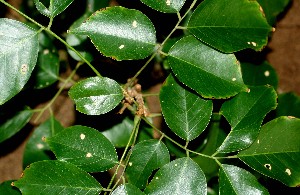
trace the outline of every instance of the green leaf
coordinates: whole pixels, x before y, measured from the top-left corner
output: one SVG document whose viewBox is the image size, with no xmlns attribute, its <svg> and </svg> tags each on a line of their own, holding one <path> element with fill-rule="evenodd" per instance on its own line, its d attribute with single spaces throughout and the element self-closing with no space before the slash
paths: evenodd
<svg viewBox="0 0 300 195">
<path fill-rule="evenodd" d="M 257 181 L 256 177 L 249 172 L 241 168 L 231 165 L 222 164 L 220 168 L 219 177 L 219 194 L 222 195 L 227 195 L 231 194 L 244 195 L 252 194 L 259 195 L 264 195 L 269 194 L 267 190 Z"/>
<path fill-rule="evenodd" d="M 248 92 L 243 92 L 239 94 L 235 97 L 228 101 L 223 104 L 221 108 L 221 113 L 227 120 L 231 126 L 231 130 L 222 145 L 218 148 L 218 152 L 225 153 L 233 152 L 244 149 L 250 146 L 255 140 L 259 134 L 260 128 L 264 118 L 268 112 L 275 109 L 277 105 L 276 101 L 277 95 L 275 91 L 272 87 L 264 86 L 257 87 L 250 87 Z"/>
<path fill-rule="evenodd" d="M 25 110 L 17 113 L 16 114 L 16 115 L 11 118 L 7 119 L 3 124 L 0 124 L 0 143 L 11 137 L 21 130 L 29 121 L 33 113 L 31 110 Z"/>
<path fill-rule="evenodd" d="M 167 124 L 171 129 L 175 133 L 180 137 L 187 141 L 191 141 L 200 135 L 204 131 L 208 124 L 212 113 L 213 106 L 211 100 L 204 100 L 197 94 L 176 81 L 171 74 L 166 80 L 162 88 L 161 89 L 159 98 L 160 100 L 163 115 Z"/>
<path fill-rule="evenodd" d="M 46 138 L 46 141 L 49 145 L 51 149 L 55 154 L 58 160 L 68 162 L 73 164 L 79 167 L 88 172 L 98 172 L 105 171 L 113 167 L 117 163 L 118 159 L 115 149 L 111 143 L 106 137 L 96 130 L 92 128 L 78 125 L 67 128 L 59 133 L 50 138 Z"/>
<path fill-rule="evenodd" d="M 278 105 L 276 111 L 277 116 L 292 116 L 300 118 L 300 97 L 295 94 L 296 93 L 290 92 L 288 93 L 280 94 L 278 97 Z"/>
<path fill-rule="evenodd" d="M 156 43 L 156 39 L 155 30 L 153 25 L 149 18 L 148 18 L 141 12 L 137 10 L 129 9 L 122 7 L 116 6 L 107 8 L 104 10 L 96 12 L 84 23 L 79 27 L 69 31 L 78 35 L 88 35 L 91 39 L 96 48 L 106 56 L 119 60 L 142 59 L 150 55 L 154 50 Z"/>
<path fill-rule="evenodd" d="M 201 152 L 203 154 L 209 155 L 213 155 L 218 147 L 220 146 L 226 137 L 226 135 L 220 123 L 220 119 L 216 120 L 212 119 L 210 124 L 209 125 L 208 134 L 205 141 L 204 141 L 206 144 L 204 148 Z M 206 179 L 208 180 L 213 177 L 217 175 L 219 167 L 219 166 L 214 159 L 209 158 L 198 155 L 196 157 L 192 158 L 200 167 L 206 175 Z M 215 118 L 221 118 L 217 114 Z"/>
<path fill-rule="evenodd" d="M 186 36 L 177 42 L 171 49 L 168 55 L 168 61 L 176 77 L 183 83 L 194 90 L 202 96 L 206 98 L 227 98 L 233 96 L 242 91 L 246 91 L 247 89 L 243 82 L 239 63 L 233 54 L 227 54 L 221 53 L 205 45 L 192 36 Z"/>
<path fill-rule="evenodd" d="M 261 6 L 265 15 L 266 18 L 270 25 L 275 25 L 277 16 L 282 12 L 284 11 L 284 10 L 291 1 L 292 0 L 271 0 L 273 1 L 267 0 L 257 0 L 257 1 Z"/>
<path fill-rule="evenodd" d="M 21 192 L 15 187 L 11 186 L 11 183 L 14 181 L 12 180 L 8 180 L 10 181 L 6 181 L 0 184 L 0 194 L 5 195 L 21 195 Z"/>
<path fill-rule="evenodd" d="M 66 162 L 54 161 L 41 161 L 32 164 L 27 168 L 25 170 L 22 178 L 15 182 L 14 181 L 14 185 L 20 189 L 23 194 L 46 194 L 44 195 L 53 194 L 75 194 L 79 195 L 98 194 L 102 191 L 102 186 L 94 178 L 84 171 L 72 164 Z"/>
<path fill-rule="evenodd" d="M 131 184 L 127 183 L 122 185 L 121 185 L 117 188 L 110 194 L 114 195 L 146 195 L 135 186 Z"/>
<path fill-rule="evenodd" d="M 154 194 L 158 194 L 187 195 L 206 195 L 207 191 L 206 180 L 204 174 L 200 168 L 194 161 L 187 157 L 183 158 L 179 158 L 167 164 L 157 171 L 152 180 L 145 190 L 144 193 L 151 195 Z"/>
<path fill-rule="evenodd" d="M 187 27 L 190 32 L 202 41 L 223 52 L 230 53 L 238 51 L 247 48 L 251 48 L 260 51 L 267 44 L 268 34 L 272 31 L 272 27 L 269 26 L 261 11 L 259 5 L 256 1 L 242 0 L 204 0 L 196 9 L 190 19 Z"/>
<path fill-rule="evenodd" d="M 128 165 L 126 169 L 126 175 L 129 183 L 130 183 L 141 189 L 145 187 L 148 179 L 152 173 L 153 170 L 157 169 L 166 164 L 170 161 L 170 158 L 168 150 L 162 141 L 155 140 L 149 140 L 143 141 L 139 143 L 133 148 Z"/>
<path fill-rule="evenodd" d="M 38 33 L 34 30 L 26 25 L 20 22 L 11 19 L 1 18 L 0 21 L 0 65 L 0 87 L 1 91 L 0 96 L 0 105 L 4 104 L 7 101 L 20 92 L 29 79 L 37 61 L 38 51 Z"/>
<path fill-rule="evenodd" d="M 125 118 L 122 122 L 105 131 L 102 132 L 103 135 L 116 147 L 125 147 L 127 144 L 130 138 L 131 133 L 133 129 L 133 122 L 131 119 L 127 118 Z"/>
<path fill-rule="evenodd" d="M 257 171 L 263 174 L 280 181 L 286 185 L 292 187 L 299 186 L 300 182 L 300 138 L 299 134 L 300 124 L 300 119 L 289 117 L 280 117 L 269 122 L 263 126 L 259 135 L 255 142 L 248 148 L 242 151 L 237 156 L 248 165 Z"/>
<path fill-rule="evenodd" d="M 51 158 L 49 154 L 51 154 L 50 149 L 50 148 L 47 143 L 42 140 L 42 139 L 46 137 L 50 137 L 63 130 L 63 127 L 53 116 L 50 118 L 34 130 L 34 131 L 27 143 L 24 151 L 23 160 L 23 166 L 24 168 L 30 164 L 34 162 L 40 161 L 43 160 L 50 160 Z"/>
<path fill-rule="evenodd" d="M 50 18 L 53 18 L 64 11 L 73 1 L 74 0 L 50 0 L 50 3 L 49 8 L 46 8 L 44 4 L 38 0 L 34 0 L 34 2 L 38 11 L 42 14 Z"/>
<path fill-rule="evenodd" d="M 109 78 L 91 77 L 74 84 L 69 91 L 69 96 L 75 101 L 77 110 L 85 114 L 92 115 L 100 115 L 109 112 L 119 104 L 123 98 L 123 93 L 121 88 L 119 84 L 115 81 Z"/>
<path fill-rule="evenodd" d="M 100 0 L 102 1 L 96 0 L 87 0 L 87 10 L 91 12 L 94 12 L 102 8 L 108 7 L 109 5 L 109 0 Z"/>
<path fill-rule="evenodd" d="M 35 87 L 39 89 L 44 88 L 52 84 L 58 80 L 59 74 L 59 59 L 57 50 L 54 49 L 50 51 L 49 49 L 44 49 L 43 51 L 39 52 L 39 53 L 36 70 L 35 81 Z"/>
<path fill-rule="evenodd" d="M 253 86 L 268 85 L 266 84 L 273 86 L 276 90 L 278 86 L 278 77 L 275 70 L 269 63 L 266 61 L 259 65 L 256 65 L 248 63 L 241 63 L 242 74 L 244 82 L 247 85 Z"/>
<path fill-rule="evenodd" d="M 142 2 L 148 6 L 158 11 L 159 11 L 166 13 L 178 13 L 184 4 L 185 2 L 185 0 L 141 0 L 141 2 Z"/>
</svg>

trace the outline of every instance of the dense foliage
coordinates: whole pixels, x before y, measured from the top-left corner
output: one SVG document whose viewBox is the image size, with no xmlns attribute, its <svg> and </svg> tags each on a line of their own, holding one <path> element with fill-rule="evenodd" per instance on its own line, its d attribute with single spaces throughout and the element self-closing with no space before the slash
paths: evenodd
<svg viewBox="0 0 300 195">
<path fill-rule="evenodd" d="M 268 62 L 261 60 L 259 64 L 244 60 L 244 55 L 256 55 L 264 50 L 275 29 L 277 15 L 283 11 L 290 1 L 246 0 L 143 0 L 132 3 L 119 1 L 120 5 L 114 7 L 110 1 L 87 0 L 86 4 L 80 1 L 66 0 L 37 0 L 25 1 L 22 11 L 1 0 L 2 4 L 16 11 L 24 18 L 23 22 L 6 18 L 0 18 L 0 117 L 0 143 L 8 142 L 33 119 L 37 120 L 47 111 L 51 115 L 33 131 L 26 145 L 23 163 L 25 169 L 20 179 L 0 184 L 0 194 L 146 194 L 225 194 L 268 194 L 278 186 L 293 191 L 300 183 L 300 126 L 299 97 L 291 93 L 277 95 L 278 82 L 276 72 Z M 58 96 L 66 90 L 74 103 L 79 117 L 85 118 L 68 127 L 63 127 L 53 113 L 52 107 Z M 159 69 L 164 81 L 158 94 L 147 93 L 152 81 L 155 67 Z M 33 96 L 38 90 L 53 97 L 41 108 L 33 108 L 39 103 Z M 147 99 L 150 95 L 159 98 L 161 113 L 151 113 Z M 59 51 L 68 53 L 68 62 L 62 60 Z M 163 124 L 158 125 L 153 122 L 156 117 L 163 117 Z M 75 10 L 75 4 L 86 9 Z M 33 97 L 23 101 L 22 96 Z M 53 94 L 56 85 L 59 89 Z"/>
</svg>

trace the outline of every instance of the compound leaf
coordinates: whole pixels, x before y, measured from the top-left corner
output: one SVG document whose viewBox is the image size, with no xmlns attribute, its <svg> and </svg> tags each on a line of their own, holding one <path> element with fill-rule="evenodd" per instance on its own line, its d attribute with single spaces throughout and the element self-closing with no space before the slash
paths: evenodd
<svg viewBox="0 0 300 195">
<path fill-rule="evenodd" d="M 178 41 L 170 50 L 168 54 L 168 63 L 171 67 L 176 77 L 183 83 L 194 90 L 202 96 L 206 98 L 227 98 L 233 96 L 242 91 L 246 91 L 247 89 L 243 82 L 239 63 L 233 54 L 225 54 L 211 48 L 202 43 L 192 36 L 186 36 Z"/>
<path fill-rule="evenodd" d="M 149 140 L 143 141 L 137 144 L 132 151 L 132 153 L 129 161 L 129 165 L 126 169 L 126 175 L 129 183 L 130 183 L 141 189 L 144 188 L 153 170 L 157 169 L 166 164 L 170 161 L 170 156 L 167 147 L 160 141 L 151 139 L 153 140 Z"/>
<path fill-rule="evenodd" d="M 112 192 L 112 195 L 145 195 L 140 189 L 133 185 L 128 183 L 121 185 Z"/>
<path fill-rule="evenodd" d="M 154 50 L 156 43 L 156 39 L 155 30 L 153 25 L 149 18 L 147 18 L 141 11 L 130 9 L 118 6 L 106 8 L 105 10 L 95 12 L 88 20 L 77 28 L 70 30 L 69 32 L 79 35 L 88 35 L 98 50 L 106 56 L 119 60 L 142 59 L 150 55 Z"/>
<path fill-rule="evenodd" d="M 46 8 L 44 4 L 39 0 L 34 0 L 34 2 L 38 11 L 42 14 L 50 18 L 53 18 L 64 11 L 73 1 L 74 0 L 51 0 L 50 3 L 49 8 Z"/>
<path fill-rule="evenodd" d="M 109 78 L 91 77 L 86 79 L 79 82 L 70 88 L 69 92 L 69 96 L 75 101 L 77 110 L 83 113 L 90 115 L 98 115 L 106 113 L 110 111 L 114 108 L 119 104 L 123 97 L 123 93 L 121 88 L 119 84 L 115 81 Z"/>
<path fill-rule="evenodd" d="M 26 110 L 19 112 L 14 116 L 13 117 L 8 119 L 2 124 L 0 124 L 0 143 L 11 137 L 21 130 L 29 121 L 32 116 L 33 112 L 30 110 Z"/>
<path fill-rule="evenodd" d="M 106 137 L 96 130 L 92 128 L 78 125 L 67 128 L 59 133 L 50 138 L 46 138 L 46 141 L 49 145 L 51 149 L 55 154 L 58 160 L 68 162 L 73 164 L 81 168 L 86 171 L 91 172 L 99 172 L 107 170 L 113 167 L 117 162 L 118 158 L 115 149 L 111 143 Z"/>
<path fill-rule="evenodd" d="M 211 100 L 204 100 L 197 94 L 176 81 L 174 77 L 171 74 L 166 80 L 160 92 L 160 101 L 163 115 L 168 125 L 171 129 L 175 133 L 182 138 L 188 141 L 194 139 L 200 135 L 208 125 L 212 112 L 213 105 Z"/>
<path fill-rule="evenodd" d="M 267 190 L 257 181 L 256 177 L 249 172 L 241 168 L 232 165 L 222 164 L 220 168 L 219 175 L 219 194 L 222 195 L 234 194 L 241 195 L 253 194 L 258 195 L 265 195 L 269 194 Z"/>
<path fill-rule="evenodd" d="M 218 149 L 218 152 L 225 153 L 232 152 L 244 149 L 250 146 L 254 142 L 258 135 L 260 130 L 260 127 L 264 118 L 267 113 L 276 108 L 277 104 L 276 102 L 277 96 L 276 92 L 272 87 L 264 86 L 257 87 L 250 87 L 248 92 L 243 92 L 239 94 L 235 97 L 228 101 L 223 104 L 221 108 L 221 113 L 227 120 L 231 126 L 231 130 L 230 132 L 222 144 Z"/>
<path fill-rule="evenodd" d="M 51 156 L 49 155 L 50 151 L 50 148 L 47 143 L 43 141 L 44 136 L 45 137 L 50 137 L 63 130 L 63 128 L 61 124 L 52 116 L 50 118 L 34 130 L 34 131 L 27 143 L 24 151 L 23 160 L 23 166 L 24 168 L 30 164 L 34 162 L 40 161 L 43 160 L 50 160 Z"/>
<path fill-rule="evenodd" d="M 39 43 L 38 42 L 38 32 L 34 30 L 28 26 L 20 22 L 11 19 L 1 18 L 0 21 L 0 65 L 0 87 L 1 91 L 0 96 L 0 105 L 4 104 L 7 101 L 20 92 L 29 79 L 37 61 Z"/>
<path fill-rule="evenodd" d="M 191 159 L 187 157 L 183 157 L 185 158 L 180 158 L 173 161 L 167 164 L 157 171 L 152 180 L 145 190 L 144 193 L 151 195 L 154 194 L 162 194 L 183 195 L 181 194 L 190 195 L 206 195 L 207 193 L 206 179 L 204 174 L 200 167 Z"/>
<path fill-rule="evenodd" d="M 142 2 L 148 6 L 158 11 L 160 11 L 166 13 L 175 13 L 179 12 L 183 5 L 184 5 L 185 1 L 186 0 L 141 0 L 141 2 Z"/>
<path fill-rule="evenodd" d="M 299 186 L 300 182 L 300 138 L 299 134 L 300 124 L 300 119 L 289 117 L 280 117 L 269 122 L 262 127 L 259 135 L 255 142 L 248 148 L 238 153 L 238 157 L 248 165 L 257 171 L 263 174 L 280 181 L 286 185 L 292 187 Z"/>
<path fill-rule="evenodd" d="M 102 190 L 102 186 L 94 178 L 84 171 L 72 164 L 66 162 L 56 161 L 51 161 L 42 161 L 31 164 L 30 167 L 26 168 L 24 172 L 23 177 L 13 184 L 20 189 L 23 194 L 46 194 L 44 195 L 53 194 L 69 194 L 88 195 L 86 194 L 94 195 L 99 194 Z"/>
<path fill-rule="evenodd" d="M 256 1 L 242 0 L 204 0 L 193 13 L 190 19 L 187 27 L 190 32 L 202 41 L 223 52 L 230 53 L 238 51 L 247 48 L 251 48 L 257 51 L 262 50 L 267 43 L 269 33 L 272 31 L 272 27 L 269 26 L 261 11 L 259 5 Z"/>
</svg>

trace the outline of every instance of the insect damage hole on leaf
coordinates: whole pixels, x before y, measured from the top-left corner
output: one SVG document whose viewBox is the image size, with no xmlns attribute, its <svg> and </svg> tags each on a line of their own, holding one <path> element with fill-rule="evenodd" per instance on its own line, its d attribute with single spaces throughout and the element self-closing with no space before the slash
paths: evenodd
<svg viewBox="0 0 300 195">
<path fill-rule="evenodd" d="M 264 167 L 270 170 L 272 169 L 271 164 L 265 164 Z"/>
</svg>

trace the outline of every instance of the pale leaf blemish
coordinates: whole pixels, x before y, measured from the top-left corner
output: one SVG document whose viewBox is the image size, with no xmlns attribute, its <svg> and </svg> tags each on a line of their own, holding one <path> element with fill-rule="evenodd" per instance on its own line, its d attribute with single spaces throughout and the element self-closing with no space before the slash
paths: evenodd
<svg viewBox="0 0 300 195">
<path fill-rule="evenodd" d="M 21 72 L 22 74 L 26 74 L 28 70 L 28 65 L 26 64 L 22 64 L 21 67 Z"/>
<path fill-rule="evenodd" d="M 277 31 L 276 30 L 273 26 L 272 31 L 273 32 Z"/>
<path fill-rule="evenodd" d="M 272 169 L 272 168 L 271 164 L 265 164 L 264 167 L 270 170 Z"/>
<path fill-rule="evenodd" d="M 135 29 L 137 26 L 137 21 L 135 19 L 132 24 L 132 25 Z"/>
<path fill-rule="evenodd" d="M 178 164 L 175 164 L 175 168 L 177 165 Z"/>
<path fill-rule="evenodd" d="M 155 179 L 159 179 L 157 176 Z"/>
<path fill-rule="evenodd" d="M 255 42 L 251 42 L 251 43 L 255 48 L 257 45 L 257 43 Z"/>
<path fill-rule="evenodd" d="M 246 43 L 250 45 L 251 43 L 252 42 L 248 42 Z"/>
<path fill-rule="evenodd" d="M 131 166 L 132 166 L 132 162 L 129 162 L 128 165 Z"/>
<path fill-rule="evenodd" d="M 269 77 L 270 76 L 270 72 L 268 70 L 264 72 L 265 77 Z"/>
<path fill-rule="evenodd" d="M 43 52 L 44 55 L 49 54 L 49 50 L 47 49 L 46 48 Z"/>
<path fill-rule="evenodd" d="M 250 93 L 251 89 L 250 91 L 250 88 L 248 88 L 247 93 Z"/>
<path fill-rule="evenodd" d="M 166 3 L 169 7 L 171 4 L 171 0 L 166 0 Z"/>
<path fill-rule="evenodd" d="M 123 49 L 125 46 L 124 45 L 120 45 L 119 48 L 119 49 Z"/>
<path fill-rule="evenodd" d="M 292 174 L 290 169 L 287 168 L 285 171 L 289 176 Z"/>
<path fill-rule="evenodd" d="M 36 145 L 38 149 L 43 149 L 44 147 L 44 145 L 40 143 Z"/>
<path fill-rule="evenodd" d="M 86 156 L 88 158 L 92 157 L 92 154 L 91 153 L 87 153 Z"/>
<path fill-rule="evenodd" d="M 85 138 L 85 134 L 80 134 L 81 141 L 82 140 L 86 139 Z"/>
<path fill-rule="evenodd" d="M 236 81 L 236 78 L 232 78 L 232 81 Z"/>
<path fill-rule="evenodd" d="M 261 143 L 260 142 L 260 140 L 257 140 L 257 144 Z"/>
</svg>

